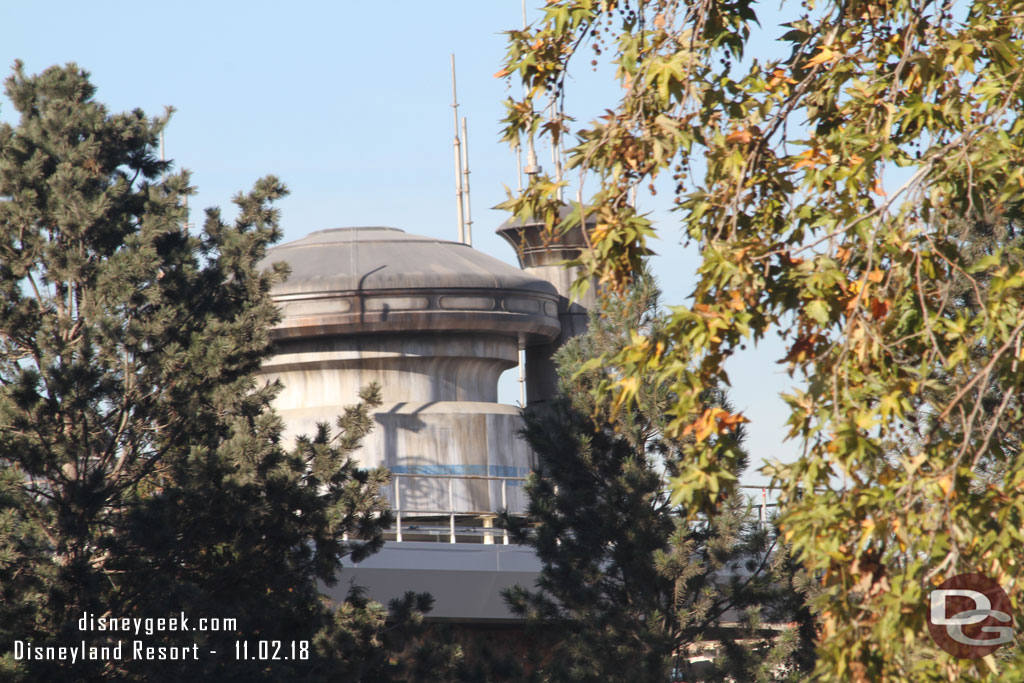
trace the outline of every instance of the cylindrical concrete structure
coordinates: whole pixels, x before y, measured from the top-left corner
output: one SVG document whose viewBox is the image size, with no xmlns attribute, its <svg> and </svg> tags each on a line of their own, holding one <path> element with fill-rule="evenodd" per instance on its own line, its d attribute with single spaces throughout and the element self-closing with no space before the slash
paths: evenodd
<svg viewBox="0 0 1024 683">
<path fill-rule="evenodd" d="M 580 274 L 579 267 L 569 267 L 564 264 L 578 258 L 586 246 L 584 227 L 578 225 L 563 234 L 551 235 L 542 221 L 523 220 L 512 218 L 503 224 L 495 231 L 515 248 L 518 260 L 523 271 L 553 285 L 559 294 L 558 309 L 560 328 L 558 336 L 548 343 L 528 345 L 526 351 L 527 405 L 537 406 L 557 396 L 557 374 L 552 356 L 565 341 L 584 332 L 589 322 L 589 311 L 596 302 L 596 286 L 593 282 L 581 300 L 573 300 L 570 294 L 571 287 Z M 559 213 L 563 220 L 572 210 L 567 204 Z M 593 218 L 585 221 L 586 229 L 592 228 Z"/>
<path fill-rule="evenodd" d="M 551 284 L 472 249 L 468 245 L 413 235 L 391 228 L 349 228 L 320 231 L 271 249 L 264 263 L 288 262 L 292 274 L 271 292 L 282 311 L 282 321 L 272 332 L 276 353 L 261 370 L 268 380 L 280 380 L 284 387 L 274 404 L 287 424 L 286 437 L 313 433 L 318 422 L 333 423 L 345 405 L 355 403 L 358 390 L 374 380 L 381 385 L 384 403 L 374 414 L 376 425 L 357 455 L 364 467 L 385 465 L 398 475 L 454 475 L 525 476 L 530 467 L 530 451 L 517 434 L 522 422 L 516 407 L 497 403 L 497 381 L 502 372 L 516 365 L 518 344 L 547 345 L 560 334 L 558 293 Z M 462 513 L 493 512 L 503 508 L 501 482 L 480 480 L 447 480 L 409 476 L 400 478 L 401 509 L 430 515 L 454 509 Z M 504 487 L 505 504 L 514 512 L 526 505 L 518 487 Z"/>
</svg>

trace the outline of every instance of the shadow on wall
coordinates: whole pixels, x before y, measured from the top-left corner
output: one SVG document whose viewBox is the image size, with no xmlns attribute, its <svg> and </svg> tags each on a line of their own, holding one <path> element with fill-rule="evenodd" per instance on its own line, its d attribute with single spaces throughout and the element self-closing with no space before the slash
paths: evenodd
<svg viewBox="0 0 1024 683">
<path fill-rule="evenodd" d="M 486 434 L 480 432 L 469 446 L 454 434 L 451 426 L 425 422 L 419 415 L 433 404 L 423 404 L 410 411 L 407 403 L 398 403 L 389 410 L 375 415 L 383 440 L 383 463 L 395 475 L 387 493 L 392 509 L 400 509 L 403 514 L 436 515 L 451 513 L 488 515 L 496 513 L 507 507 L 512 510 L 523 509 L 525 501 L 521 488 L 522 481 L 493 479 L 485 477 L 526 477 L 529 471 L 526 467 L 490 463 Z M 476 418 L 486 432 L 486 420 L 481 416 Z"/>
</svg>

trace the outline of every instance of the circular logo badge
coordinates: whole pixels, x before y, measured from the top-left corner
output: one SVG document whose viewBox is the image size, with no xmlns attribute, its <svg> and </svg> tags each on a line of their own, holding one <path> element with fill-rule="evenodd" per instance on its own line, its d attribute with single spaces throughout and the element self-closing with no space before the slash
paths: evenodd
<svg viewBox="0 0 1024 683">
<path fill-rule="evenodd" d="M 940 648 L 957 657 L 967 659 L 977 659 L 985 656 L 1013 640 L 1013 623 L 1009 598 L 997 582 L 981 574 L 968 573 L 953 576 L 931 591 L 929 598 L 928 626 L 930 634 Z"/>
</svg>

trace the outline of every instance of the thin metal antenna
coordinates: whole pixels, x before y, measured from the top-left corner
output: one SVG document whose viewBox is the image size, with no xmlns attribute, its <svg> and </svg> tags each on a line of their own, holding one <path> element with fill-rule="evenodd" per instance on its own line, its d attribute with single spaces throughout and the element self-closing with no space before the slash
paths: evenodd
<svg viewBox="0 0 1024 683">
<path fill-rule="evenodd" d="M 523 174 L 522 153 L 522 146 L 517 140 L 515 147 L 517 166 L 517 189 L 519 194 L 521 195 L 523 191 L 523 183 L 522 178 Z M 527 27 L 526 10 L 526 4 L 525 0 L 522 0 L 522 22 L 523 30 L 525 31 Z M 524 94 L 525 92 L 525 85 L 524 87 Z"/>
<path fill-rule="evenodd" d="M 453 144 L 454 148 L 456 193 L 457 205 L 458 239 L 459 243 L 465 243 L 465 227 L 463 213 L 463 189 L 462 182 L 463 172 L 462 165 L 461 142 L 459 136 L 459 127 L 458 106 L 456 90 L 456 80 L 455 57 L 451 54 L 452 90 L 453 94 L 454 140 Z"/>
<path fill-rule="evenodd" d="M 522 160 L 521 145 L 517 142 L 515 146 L 515 150 L 517 166 L 517 189 L 519 194 L 521 194 L 523 190 L 522 177 L 523 172 L 522 165 Z"/>
<path fill-rule="evenodd" d="M 531 131 L 527 140 L 527 152 L 526 165 L 522 172 L 528 175 L 536 175 L 541 174 L 542 170 L 538 163 L 537 155 L 534 147 L 534 143 L 532 131 Z M 532 115 L 531 113 L 531 125 L 532 123 Z"/>
<path fill-rule="evenodd" d="M 554 136 L 551 140 L 551 147 L 552 159 L 555 170 L 555 179 L 556 183 L 560 183 L 562 179 L 562 168 L 560 142 L 560 130 L 559 133 L 559 144 L 555 143 Z M 556 191 L 556 196 L 559 201 L 562 201 L 563 197 L 562 187 L 559 185 Z M 555 100 L 551 101 L 551 117 L 555 118 Z"/>
<path fill-rule="evenodd" d="M 526 364 L 526 352 L 525 339 L 520 334 L 518 346 L 518 379 L 520 394 L 520 407 L 526 407 L 526 376 L 525 372 Z"/>
<path fill-rule="evenodd" d="M 555 167 L 555 179 L 556 183 L 560 183 L 562 179 L 562 167 L 559 150 L 552 140 L 552 147 L 551 145 L 553 163 Z M 557 198 L 560 202 L 562 199 L 562 188 L 559 184 L 556 191 Z"/>
<path fill-rule="evenodd" d="M 472 225 L 470 195 L 470 175 L 468 145 L 467 120 L 464 115 L 461 120 L 462 144 L 462 153 L 464 181 L 465 221 L 465 241 L 467 245 L 472 245 Z"/>
<path fill-rule="evenodd" d="M 538 163 L 537 156 L 534 147 L 533 133 L 531 129 L 527 142 L 527 151 L 526 166 L 522 171 L 528 175 L 536 175 L 541 174 L 542 170 Z M 527 28 L 526 9 L 526 1 L 522 0 L 522 11 L 523 27 L 524 33 Z M 533 116 L 532 110 L 529 123 L 532 130 Z M 524 98 L 526 93 L 526 86 L 524 82 L 523 86 Z"/>
</svg>

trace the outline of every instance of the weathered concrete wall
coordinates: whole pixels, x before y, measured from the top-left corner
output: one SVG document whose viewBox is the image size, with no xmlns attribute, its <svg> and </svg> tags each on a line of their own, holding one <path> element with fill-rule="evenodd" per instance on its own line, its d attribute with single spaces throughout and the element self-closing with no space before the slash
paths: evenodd
<svg viewBox="0 0 1024 683">
<path fill-rule="evenodd" d="M 278 343 L 275 357 L 264 364 L 263 371 L 269 377 L 279 378 L 285 387 L 278 399 L 281 404 L 293 408 L 313 408 L 321 406 L 337 406 L 339 398 L 350 403 L 361 387 L 375 381 L 382 385 L 384 401 L 395 402 L 470 401 L 497 402 L 497 381 L 503 371 L 515 366 L 517 357 L 516 337 L 484 334 L 445 334 L 426 332 L 421 334 L 365 335 L 337 336 Z"/>
<path fill-rule="evenodd" d="M 263 365 L 263 377 L 284 385 L 274 404 L 286 423 L 286 438 L 314 433 L 318 422 L 333 423 L 346 406 L 355 402 L 360 389 L 373 381 L 381 385 L 384 405 L 374 413 L 376 425 L 356 457 L 366 466 L 385 465 L 398 475 L 398 493 L 404 513 L 448 512 L 451 503 L 458 512 L 495 512 L 503 507 L 501 483 L 481 480 L 452 480 L 451 501 L 446 478 L 425 479 L 417 475 L 526 476 L 532 463 L 528 447 L 517 435 L 522 423 L 517 407 L 497 404 L 497 383 L 501 373 L 517 364 L 518 344 L 547 345 L 561 330 L 558 293 L 552 285 L 465 246 L 385 228 L 359 228 L 323 231 L 271 250 L 265 262 L 288 261 L 292 275 L 272 293 L 282 309 L 282 321 L 273 332 L 277 354 Z M 505 484 L 504 503 L 515 512 L 526 506 L 519 484 Z"/>
</svg>

